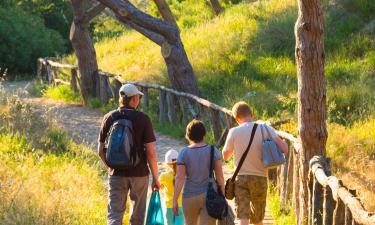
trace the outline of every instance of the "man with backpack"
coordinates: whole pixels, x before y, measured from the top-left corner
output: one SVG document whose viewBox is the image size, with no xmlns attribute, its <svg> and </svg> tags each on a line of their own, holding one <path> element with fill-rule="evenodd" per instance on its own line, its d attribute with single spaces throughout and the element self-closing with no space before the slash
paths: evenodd
<svg viewBox="0 0 375 225">
<path fill-rule="evenodd" d="M 262 225 L 265 213 L 267 190 L 267 182 L 268 170 L 264 165 L 262 159 L 262 143 L 263 139 L 261 129 L 267 129 L 268 138 L 272 139 L 285 155 L 288 151 L 288 144 L 280 138 L 270 126 L 263 124 L 258 124 L 253 121 L 253 114 L 249 105 L 242 101 L 235 104 L 232 109 L 233 116 L 238 124 L 238 126 L 230 129 L 223 150 L 223 156 L 224 160 L 228 160 L 234 155 L 235 168 L 237 176 L 234 183 L 234 192 L 237 217 L 240 221 L 240 225 L 248 225 L 249 223 L 257 225 Z"/>
<path fill-rule="evenodd" d="M 156 140 L 151 121 L 149 117 L 144 113 L 136 110 L 144 93 L 139 91 L 135 85 L 131 84 L 124 84 L 119 91 L 120 96 L 119 101 L 120 107 L 110 112 L 105 115 L 100 129 L 98 152 L 101 159 L 108 168 L 109 174 L 109 194 L 108 215 L 107 219 L 108 225 L 121 225 L 126 207 L 126 201 L 128 192 L 133 203 L 133 209 L 130 221 L 130 225 L 143 225 L 145 217 L 147 195 L 149 179 L 149 166 L 152 176 L 152 189 L 160 189 L 160 184 L 158 178 L 158 172 L 157 157 L 155 145 Z"/>
</svg>

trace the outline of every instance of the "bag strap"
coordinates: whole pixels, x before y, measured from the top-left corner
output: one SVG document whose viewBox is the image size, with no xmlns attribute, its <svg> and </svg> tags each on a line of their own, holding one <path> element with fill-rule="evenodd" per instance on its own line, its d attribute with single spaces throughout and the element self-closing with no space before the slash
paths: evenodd
<svg viewBox="0 0 375 225">
<path fill-rule="evenodd" d="M 247 147 L 247 148 L 243 154 L 237 167 L 231 179 L 231 180 L 235 180 L 236 176 L 238 175 L 239 171 L 241 168 L 248 153 L 251 145 L 253 141 L 256 131 L 258 125 L 259 124 L 255 123 L 254 124 L 251 135 L 249 143 Z"/>
<path fill-rule="evenodd" d="M 214 165 L 214 147 L 215 146 L 211 145 L 210 154 L 210 168 L 209 177 L 212 178 L 213 178 L 213 173 L 214 167 L 213 163 Z"/>
</svg>

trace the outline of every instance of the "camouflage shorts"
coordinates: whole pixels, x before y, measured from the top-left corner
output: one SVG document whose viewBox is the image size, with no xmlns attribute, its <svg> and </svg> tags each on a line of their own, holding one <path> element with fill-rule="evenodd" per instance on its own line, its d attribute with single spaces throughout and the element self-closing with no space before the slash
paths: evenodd
<svg viewBox="0 0 375 225">
<path fill-rule="evenodd" d="M 265 177 L 249 175 L 239 175 L 235 182 L 235 202 L 237 215 L 238 219 L 250 219 L 250 224 L 255 224 L 260 223 L 264 219 L 265 213 L 266 202 L 267 192 L 267 178 Z"/>
</svg>

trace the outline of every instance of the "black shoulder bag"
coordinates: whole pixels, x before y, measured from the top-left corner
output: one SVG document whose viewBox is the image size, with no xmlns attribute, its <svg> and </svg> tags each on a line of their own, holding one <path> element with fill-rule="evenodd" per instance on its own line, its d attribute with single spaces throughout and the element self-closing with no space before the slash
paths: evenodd
<svg viewBox="0 0 375 225">
<path fill-rule="evenodd" d="M 208 214 L 212 217 L 216 219 L 222 220 L 223 219 L 227 216 L 228 212 L 228 206 L 224 196 L 223 195 L 219 189 L 219 186 L 215 191 L 214 184 L 215 180 L 213 175 L 214 165 L 214 146 L 211 146 L 210 161 L 210 174 L 209 172 L 210 181 L 208 185 L 208 187 L 206 195 L 206 206 Z"/>
<path fill-rule="evenodd" d="M 236 177 L 238 174 L 240 170 L 249 151 L 249 150 L 254 138 L 258 124 L 254 123 L 249 143 L 247 147 L 247 148 L 243 154 L 235 171 L 232 177 L 227 180 L 225 186 L 225 197 L 230 200 L 231 200 L 235 197 L 235 193 L 234 188 L 235 190 L 235 185 L 234 185 Z"/>
</svg>

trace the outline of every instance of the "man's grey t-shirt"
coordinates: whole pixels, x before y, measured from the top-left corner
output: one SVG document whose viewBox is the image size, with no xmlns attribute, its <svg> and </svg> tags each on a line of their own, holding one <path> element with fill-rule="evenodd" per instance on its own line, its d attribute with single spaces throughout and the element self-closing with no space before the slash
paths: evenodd
<svg viewBox="0 0 375 225">
<path fill-rule="evenodd" d="M 177 162 L 178 165 L 185 165 L 186 171 L 186 176 L 183 194 L 183 198 L 187 198 L 199 195 L 205 193 L 207 190 L 208 184 L 210 180 L 209 176 L 210 162 L 211 145 L 204 145 L 206 146 L 192 148 L 186 147 L 181 150 L 178 157 Z M 221 152 L 215 148 L 214 155 L 214 160 L 221 160 L 222 158 Z"/>
</svg>

